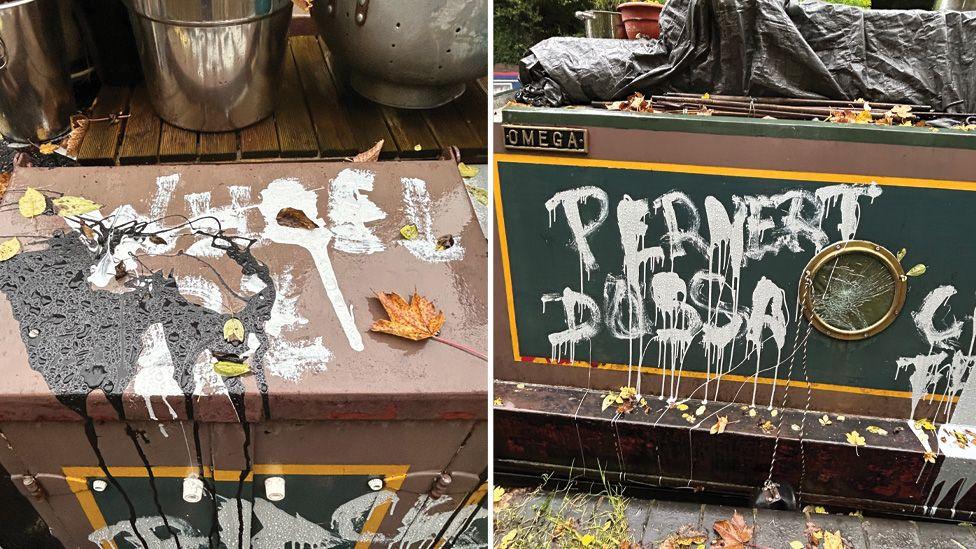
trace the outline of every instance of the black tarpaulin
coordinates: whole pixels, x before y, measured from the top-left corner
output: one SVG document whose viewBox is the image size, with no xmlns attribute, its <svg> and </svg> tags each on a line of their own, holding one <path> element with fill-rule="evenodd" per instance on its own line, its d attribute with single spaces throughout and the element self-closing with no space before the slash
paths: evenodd
<svg viewBox="0 0 976 549">
<path fill-rule="evenodd" d="M 815 1 L 749 0 L 669 0 L 662 13 L 662 34 L 660 40 L 615 40 L 555 37 L 538 43 L 521 62 L 520 72 L 523 88 L 515 99 L 538 106 L 554 106 L 623 99 L 634 92 L 661 93 L 672 91 L 758 96 L 781 96 L 925 104 L 949 112 L 976 112 L 976 13 L 905 10 L 867 10 Z"/>
</svg>

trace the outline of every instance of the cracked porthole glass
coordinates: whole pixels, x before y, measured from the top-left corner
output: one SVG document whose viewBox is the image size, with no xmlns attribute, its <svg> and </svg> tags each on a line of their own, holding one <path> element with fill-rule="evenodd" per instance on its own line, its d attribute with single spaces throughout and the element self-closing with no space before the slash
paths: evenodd
<svg viewBox="0 0 976 549">
<path fill-rule="evenodd" d="M 905 289 L 904 274 L 896 258 L 885 248 L 869 242 L 853 241 L 828 247 L 813 259 L 807 269 L 809 289 L 804 299 L 807 316 L 818 330 L 832 337 L 843 339 L 858 339 L 871 336 L 886 328 L 896 317 L 904 301 Z"/>
</svg>

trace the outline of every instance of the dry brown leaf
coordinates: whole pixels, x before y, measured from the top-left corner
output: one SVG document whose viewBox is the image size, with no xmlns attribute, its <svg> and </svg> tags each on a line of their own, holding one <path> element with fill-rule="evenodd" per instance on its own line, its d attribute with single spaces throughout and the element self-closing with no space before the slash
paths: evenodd
<svg viewBox="0 0 976 549">
<path fill-rule="evenodd" d="M 390 334 L 416 341 L 424 340 L 436 336 L 445 322 L 445 318 L 442 312 L 438 311 L 430 301 L 414 292 L 409 303 L 395 292 L 387 293 L 377 292 L 377 297 L 388 314 L 389 319 L 378 320 L 372 325 L 371 330 Z"/>
<path fill-rule="evenodd" d="M 319 227 L 312 221 L 303 211 L 293 208 L 284 208 L 276 215 L 276 220 L 279 225 L 292 228 L 301 228 L 311 230 Z"/>
<path fill-rule="evenodd" d="M 374 162 L 378 160 L 384 144 L 384 140 L 380 139 L 375 145 L 366 151 L 360 153 L 352 158 L 352 162 L 360 163 L 367 162 Z"/>
<path fill-rule="evenodd" d="M 0 201 L 4 197 L 12 177 L 12 172 L 4 172 L 0 174 Z"/>
<path fill-rule="evenodd" d="M 713 525 L 713 529 L 721 538 L 721 540 L 713 540 L 712 547 L 720 547 L 724 549 L 742 549 L 752 540 L 753 532 L 753 527 L 749 525 L 745 522 L 744 517 L 735 510 L 730 520 L 724 520 L 716 521 Z"/>
<path fill-rule="evenodd" d="M 314 0 L 293 0 L 293 4 L 307 13 L 313 5 Z"/>
<path fill-rule="evenodd" d="M 89 126 L 89 120 L 83 116 L 77 115 L 71 118 L 72 131 L 62 143 L 66 150 L 68 155 L 72 157 L 77 157 L 79 151 Z"/>
</svg>

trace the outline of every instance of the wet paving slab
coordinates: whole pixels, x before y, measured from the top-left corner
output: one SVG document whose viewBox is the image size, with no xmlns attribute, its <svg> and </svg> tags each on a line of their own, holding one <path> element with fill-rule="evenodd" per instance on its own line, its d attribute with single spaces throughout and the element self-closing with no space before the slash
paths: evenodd
<svg viewBox="0 0 976 549">
<path fill-rule="evenodd" d="M 840 534 L 853 548 L 876 549 L 971 549 L 976 548 L 976 530 L 968 523 L 940 523 L 844 514 L 826 514 L 813 511 L 783 511 L 661 500 L 627 499 L 625 512 L 632 542 L 644 549 L 655 549 L 680 530 L 702 532 L 705 543 L 690 543 L 690 547 L 702 546 L 709 547 L 721 539 L 713 527 L 717 521 L 729 520 L 738 512 L 747 526 L 752 528 L 752 546 L 763 548 L 789 549 L 794 542 L 806 543 L 808 526 L 811 522 L 816 529 Z M 555 498 L 552 492 L 538 490 L 517 493 L 502 505 L 524 505 L 528 508 L 536 508 L 546 503 L 573 501 L 566 508 L 573 518 L 582 521 L 606 511 L 608 505 L 606 496 L 560 492 Z M 495 532 L 496 540 L 505 533 Z"/>
</svg>

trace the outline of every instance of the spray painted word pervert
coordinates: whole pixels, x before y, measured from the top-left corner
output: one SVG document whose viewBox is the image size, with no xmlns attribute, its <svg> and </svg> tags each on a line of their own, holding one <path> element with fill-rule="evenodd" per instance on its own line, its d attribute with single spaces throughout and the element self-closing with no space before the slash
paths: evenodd
<svg viewBox="0 0 976 549">
<path fill-rule="evenodd" d="M 777 282 L 762 276 L 751 290 L 739 288 L 743 269 L 782 253 L 812 255 L 831 242 L 855 239 L 863 208 L 882 195 L 882 188 L 872 183 L 827 185 L 814 190 L 794 189 L 776 194 L 732 196 L 730 205 L 710 195 L 698 204 L 683 192 L 670 191 L 651 200 L 624 195 L 613 205 L 606 191 L 596 186 L 585 186 L 557 192 L 545 202 L 551 230 L 563 222 L 571 235 L 569 245 L 579 258 L 579 290 L 567 286 L 541 296 L 544 311 L 548 303 L 560 303 L 566 328 L 548 335 L 553 361 L 578 360 L 577 347 L 606 330 L 613 338 L 628 342 L 628 366 L 660 365 L 669 374 L 662 377 L 660 396 L 675 399 L 687 356 L 693 345 L 700 346 L 708 374 L 719 378 L 739 366 L 734 361 L 737 342 L 742 342 L 744 354 L 739 364 L 755 364 L 753 401 L 763 358 L 773 345 L 776 359 L 766 370 L 774 380 L 770 407 L 791 321 L 790 305 L 797 281 Z M 591 242 L 599 231 L 614 231 L 624 255 L 621 265 L 602 264 Z M 604 273 L 601 296 L 583 284 L 600 270 Z M 652 221 L 664 228 L 659 236 L 648 232 Z M 613 207 L 617 226 L 608 221 Z M 656 343 L 657 356 L 646 353 Z M 679 275 L 676 266 L 692 275 Z M 635 382 L 640 391 L 639 370 Z"/>
</svg>

